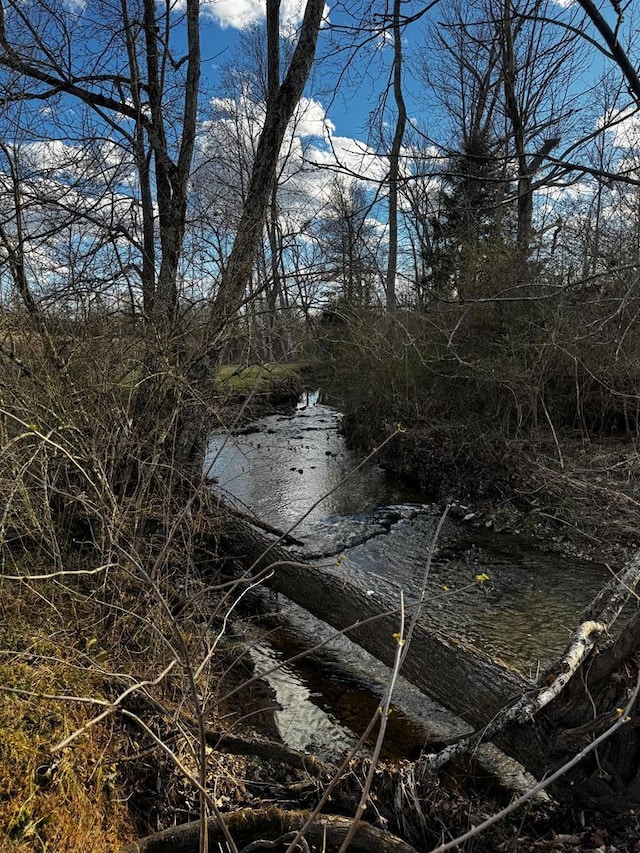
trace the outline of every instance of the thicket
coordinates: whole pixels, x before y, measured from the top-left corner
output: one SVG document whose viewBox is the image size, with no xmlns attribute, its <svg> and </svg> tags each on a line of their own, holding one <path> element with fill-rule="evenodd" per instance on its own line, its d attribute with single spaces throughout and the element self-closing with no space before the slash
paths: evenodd
<svg viewBox="0 0 640 853">
<path fill-rule="evenodd" d="M 150 348 L 146 326 L 110 316 L 36 324 L 26 315 L 6 312 L 2 319 L 0 530 L 4 684 L 0 696 L 6 848 L 108 849 L 174 820 L 216 815 L 233 802 L 246 803 L 245 765 L 227 765 L 219 756 L 220 738 L 252 705 L 238 699 L 252 675 L 243 644 L 227 635 L 239 602 L 256 579 L 229 575 L 229 552 L 218 543 L 228 532 L 228 515 L 208 488 L 202 462 L 207 428 L 228 424 L 251 403 L 249 388 L 270 394 L 290 387 L 288 370 L 272 366 L 256 369 L 226 366 L 217 383 L 194 372 L 201 345 L 198 329 L 179 328 L 181 346 Z M 403 431 L 381 451 L 383 459 L 416 475 L 433 494 L 448 498 L 472 494 L 501 499 L 521 487 L 532 448 L 542 449 L 558 471 L 565 462 L 567 440 L 594 441 L 596 436 L 621 434 L 633 453 L 637 436 L 635 355 L 638 342 L 633 320 L 637 307 L 632 289 L 612 281 L 608 292 L 549 288 L 546 297 L 516 301 L 435 299 L 419 311 L 338 305 L 315 322 L 315 339 L 307 349 L 340 377 L 337 386 L 356 409 L 352 420 L 365 442 L 378 444 L 401 424 Z M 69 813 L 83 813 L 90 800 L 97 801 L 102 822 L 70 823 Z M 432 828 L 409 827 L 435 845 Z M 347 814 L 358 796 L 350 792 L 341 806 Z M 316 776 L 327 781 L 331 773 L 322 767 Z"/>
<path fill-rule="evenodd" d="M 332 364 L 349 413 L 344 425 L 348 434 L 360 445 L 372 447 L 400 421 L 407 432 L 382 452 L 389 464 L 419 479 L 427 492 L 438 497 L 510 495 L 527 466 L 522 449 L 544 451 L 561 470 L 568 447 L 605 441 L 626 442 L 631 457 L 639 437 L 640 379 L 637 370 L 640 342 L 636 319 L 639 303 L 632 279 L 612 275 L 565 287 L 532 268 L 514 296 L 509 293 L 505 271 L 517 262 L 505 252 L 500 267 L 484 255 L 473 276 L 492 283 L 470 298 L 433 299 L 420 309 L 396 310 L 393 314 L 338 303 L 316 325 L 317 346 L 327 363 Z"/>
<path fill-rule="evenodd" d="M 86 321 L 63 321 L 36 328 L 29 316 L 7 311 L 0 316 L 0 609 L 2 625 L 0 647 L 0 850 L 118 850 L 129 840 L 174 820 L 176 810 L 185 809 L 183 820 L 217 808 L 210 792 L 217 787 L 219 797 L 228 797 L 229 780 L 211 757 L 211 731 L 232 726 L 242 706 L 222 698 L 251 677 L 243 646 L 223 638 L 226 625 L 251 580 L 237 580 L 223 570 L 225 557 L 217 552 L 222 512 L 202 469 L 207 432 L 230 422 L 263 394 L 290 393 L 296 380 L 267 368 L 196 382 L 159 348 L 150 370 L 148 337 L 144 325 L 107 315 Z"/>
</svg>

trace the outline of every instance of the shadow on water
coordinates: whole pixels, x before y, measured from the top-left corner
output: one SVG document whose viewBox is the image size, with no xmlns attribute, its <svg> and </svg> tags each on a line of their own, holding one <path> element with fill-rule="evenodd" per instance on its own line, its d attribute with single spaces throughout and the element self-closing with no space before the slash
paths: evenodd
<svg viewBox="0 0 640 853">
<path fill-rule="evenodd" d="M 269 644 L 263 642 L 254 647 L 251 652 L 257 674 L 269 673 L 264 677 L 274 692 L 278 708 L 275 712 L 275 720 L 282 738 L 293 748 L 308 751 L 328 760 L 332 760 L 346 749 L 354 747 L 370 721 L 376 717 L 380 696 L 375 683 L 364 679 L 331 655 L 308 653 L 291 664 L 287 660 L 307 651 L 308 647 L 299 641 L 290 630 L 284 628 L 269 635 Z M 382 758 L 396 758 L 419 753 L 428 736 L 426 727 L 394 706 L 388 720 L 382 754 Z M 377 725 L 365 742 L 367 749 L 373 746 L 377 733 Z M 277 663 L 280 668 L 271 672 Z"/>
<path fill-rule="evenodd" d="M 421 503 L 421 494 L 374 464 L 361 465 L 361 458 L 347 448 L 340 433 L 341 413 L 323 402 L 319 392 L 309 392 L 302 397 L 294 413 L 265 416 L 238 435 L 214 434 L 209 443 L 206 466 L 225 497 L 275 526 L 287 529 L 301 518 L 294 534 L 305 543 L 305 554 L 331 571 L 337 571 L 397 600 L 401 588 L 408 602 L 415 601 L 424 582 L 426 591 L 420 619 L 427 624 L 457 635 L 532 676 L 562 649 L 581 612 L 608 578 L 604 567 L 537 551 L 529 540 L 447 520 L 426 582 L 427 557 L 440 516 L 437 508 Z M 378 696 L 357 680 L 347 689 L 335 660 L 323 665 L 317 656 L 311 663 L 284 670 L 273 688 L 283 696 L 280 729 L 287 740 L 322 753 L 334 747 L 359 726 L 377 704 Z M 263 645 L 260 655 L 290 656 L 296 644 L 284 631 L 269 645 Z M 408 721 L 404 743 L 409 749 L 414 740 Z M 296 616 L 302 628 L 306 617 Z"/>
</svg>

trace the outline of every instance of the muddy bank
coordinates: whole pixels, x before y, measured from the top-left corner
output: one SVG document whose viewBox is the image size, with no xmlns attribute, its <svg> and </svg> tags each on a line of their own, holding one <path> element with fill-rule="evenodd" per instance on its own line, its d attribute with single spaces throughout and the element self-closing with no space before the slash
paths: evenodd
<svg viewBox="0 0 640 853">
<path fill-rule="evenodd" d="M 473 420 L 431 421 L 407 411 L 385 410 L 377 404 L 363 404 L 343 418 L 342 429 L 349 447 L 368 453 L 400 424 L 404 431 L 379 450 L 377 460 L 382 467 L 415 483 L 429 500 L 452 505 L 452 511 L 472 525 L 531 536 L 544 548 L 617 566 L 622 564 L 640 544 L 640 527 L 637 520 L 640 503 L 640 473 L 636 444 L 624 436 L 597 436 L 588 441 L 575 433 L 511 436 Z"/>
</svg>

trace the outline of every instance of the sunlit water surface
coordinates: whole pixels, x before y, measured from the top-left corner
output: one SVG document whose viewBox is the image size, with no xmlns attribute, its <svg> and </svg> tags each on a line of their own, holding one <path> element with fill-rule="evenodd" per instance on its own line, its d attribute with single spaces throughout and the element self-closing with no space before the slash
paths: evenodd
<svg viewBox="0 0 640 853">
<path fill-rule="evenodd" d="M 303 396 L 295 413 L 266 416 L 238 435 L 216 434 L 210 438 L 205 469 L 225 498 L 280 529 L 293 530 L 308 558 L 397 601 L 402 589 L 408 603 L 416 599 L 425 583 L 426 592 L 420 620 L 467 640 L 532 676 L 562 649 L 582 610 L 608 578 L 604 567 L 541 552 L 525 539 L 447 521 L 440 535 L 437 552 L 426 577 L 428 556 L 440 515 L 433 506 L 422 503 L 421 494 L 347 448 L 339 431 L 341 415 L 314 392 Z M 348 743 L 348 733 L 315 686 L 307 687 L 309 678 L 290 668 L 274 678 L 272 687 L 279 696 L 281 732 L 291 743 L 323 752 L 322 744 Z M 281 653 L 265 645 L 255 658 L 258 669 L 263 669 L 264 658 Z M 299 633 L 309 619 L 295 612 Z"/>
</svg>

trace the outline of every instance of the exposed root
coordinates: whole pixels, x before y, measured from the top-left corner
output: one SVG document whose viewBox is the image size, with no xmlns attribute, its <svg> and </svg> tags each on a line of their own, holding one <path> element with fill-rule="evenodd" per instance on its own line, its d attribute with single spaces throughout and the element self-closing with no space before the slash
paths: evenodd
<svg viewBox="0 0 640 853">
<path fill-rule="evenodd" d="M 245 845 L 244 850 L 272 849 L 274 839 L 289 845 L 295 838 L 290 833 L 296 833 L 308 820 L 310 813 L 305 811 L 286 811 L 273 807 L 266 809 L 242 809 L 224 816 L 224 820 L 236 843 Z M 157 833 L 126 847 L 122 853 L 197 853 L 200 834 L 200 822 L 195 821 Z M 352 819 L 331 815 L 319 815 L 305 832 L 305 838 L 310 850 L 337 850 L 351 828 Z M 415 848 L 390 833 L 361 821 L 357 827 L 349 849 L 366 853 L 416 853 Z M 210 841 L 222 838 L 219 822 L 211 817 L 208 823 L 208 833 Z M 255 846 L 259 839 L 262 845 Z"/>
</svg>

